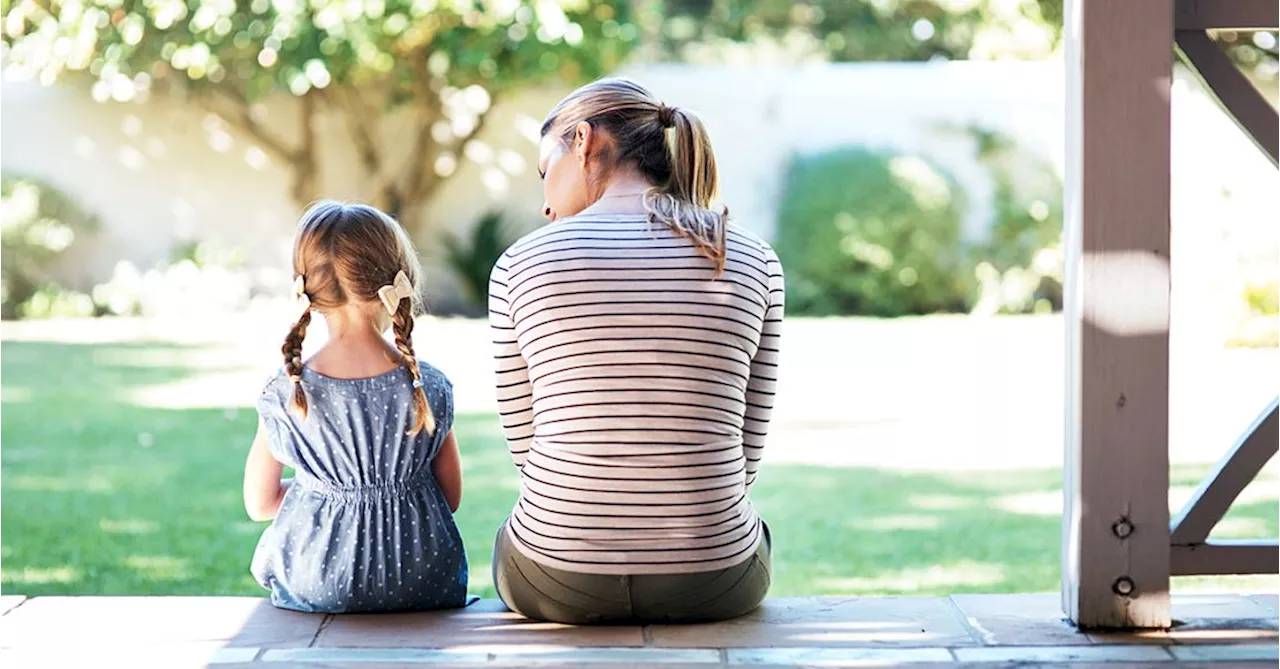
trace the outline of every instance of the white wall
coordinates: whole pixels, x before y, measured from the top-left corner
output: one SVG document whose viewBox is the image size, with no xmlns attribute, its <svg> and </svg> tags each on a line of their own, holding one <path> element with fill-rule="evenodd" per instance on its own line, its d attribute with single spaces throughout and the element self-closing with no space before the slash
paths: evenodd
<svg viewBox="0 0 1280 669">
<path fill-rule="evenodd" d="M 860 64 L 778 69 L 654 65 L 622 72 L 641 80 L 666 102 L 698 111 L 709 125 L 721 171 L 722 199 L 740 224 L 772 238 L 787 163 L 793 155 L 859 144 L 919 154 L 946 168 L 968 192 L 973 206 L 967 222 L 969 232 L 979 232 L 989 216 L 991 183 L 976 163 L 970 138 L 948 129 L 972 123 L 1008 133 L 1062 164 L 1062 72 L 1059 63 Z M 297 210 L 288 195 L 289 178 L 281 166 L 254 158 L 261 155 L 246 138 L 224 132 L 201 110 L 181 100 L 156 98 L 144 105 L 97 104 L 81 89 L 5 81 L 0 92 L 0 164 L 7 173 L 32 174 L 50 181 L 104 219 L 106 238 L 68 268 L 70 279 L 102 281 L 119 258 L 147 267 L 168 258 L 175 241 L 194 238 L 242 247 L 251 266 L 283 270 Z M 1238 246 L 1274 253 L 1278 231 L 1268 218 L 1277 173 L 1189 78 L 1180 73 L 1174 87 L 1174 209 L 1175 297 L 1189 314 L 1223 312 L 1234 279 L 1231 269 Z M 463 230 L 488 208 L 502 208 L 518 228 L 534 227 L 541 200 L 533 135 L 544 114 L 567 90 L 551 87 L 504 100 L 496 107 L 481 140 L 506 159 L 485 165 L 465 164 L 424 214 L 433 231 Z M 336 119 L 324 118 L 320 126 L 325 196 L 357 199 L 362 192 L 354 153 Z M 431 290 L 439 305 L 453 294 L 452 279 L 438 267 L 439 245 L 427 241 L 420 249 L 432 267 Z M 275 100 L 267 116 L 280 132 L 291 130 L 290 100 Z M 403 125 L 393 117 L 384 123 L 385 138 L 392 147 Z M 286 281 L 267 279 L 283 292 Z"/>
</svg>

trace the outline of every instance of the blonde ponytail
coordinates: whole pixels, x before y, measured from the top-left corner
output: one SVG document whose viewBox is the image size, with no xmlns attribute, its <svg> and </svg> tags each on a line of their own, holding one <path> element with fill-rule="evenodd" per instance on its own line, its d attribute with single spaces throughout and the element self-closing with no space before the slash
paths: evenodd
<svg viewBox="0 0 1280 669">
<path fill-rule="evenodd" d="M 714 262 L 717 275 L 723 271 L 725 262 L 728 209 L 710 210 L 718 185 L 716 162 L 707 130 L 701 120 L 692 112 L 662 104 L 640 84 L 624 78 L 606 78 L 586 85 L 567 96 L 552 110 L 541 129 L 541 135 L 555 135 L 568 144 L 577 125 L 584 122 L 606 131 L 612 140 L 591 157 L 608 170 L 620 164 L 632 164 L 655 186 L 645 194 L 644 204 L 652 224 L 661 223 L 694 242 L 702 253 Z"/>
<path fill-rule="evenodd" d="M 718 175 L 714 155 L 705 126 L 696 115 L 685 110 L 659 105 L 658 122 L 672 127 L 666 133 L 670 175 L 666 188 L 654 188 L 645 194 L 644 203 L 651 222 L 664 224 L 696 243 L 701 252 L 714 262 L 717 275 L 723 272 L 725 263 L 728 214 L 727 207 L 717 212 L 709 208 L 718 188 Z"/>
</svg>

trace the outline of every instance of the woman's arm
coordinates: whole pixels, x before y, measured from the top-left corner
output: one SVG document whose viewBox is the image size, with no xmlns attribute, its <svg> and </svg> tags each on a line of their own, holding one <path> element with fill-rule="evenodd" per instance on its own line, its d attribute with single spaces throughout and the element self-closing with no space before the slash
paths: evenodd
<svg viewBox="0 0 1280 669">
<path fill-rule="evenodd" d="M 491 274 L 489 304 L 489 317 L 495 352 L 498 411 L 513 462 L 518 468 L 522 468 L 529 452 L 534 433 L 533 422 L 533 395 L 528 368 L 518 344 L 516 330 L 511 313 L 512 309 L 508 286 L 508 271 L 504 264 L 510 262 L 505 253 L 496 264 Z"/>
<path fill-rule="evenodd" d="M 260 417 L 257 433 L 246 461 L 243 488 L 244 504 L 250 519 L 259 522 L 270 521 L 277 515 L 281 502 L 291 483 L 291 480 L 282 480 L 283 465 L 269 452 L 267 433 Z"/>
<path fill-rule="evenodd" d="M 457 512 L 460 506 L 462 495 L 462 469 L 459 449 L 453 431 L 450 431 L 445 438 L 433 462 L 433 470 L 435 477 L 441 488 L 452 512 Z"/>
<path fill-rule="evenodd" d="M 769 305 L 766 311 L 758 349 L 751 363 L 746 399 L 747 404 L 743 432 L 743 440 L 746 474 L 746 484 L 749 488 L 756 480 L 769 427 L 776 391 L 778 368 L 778 359 L 781 343 L 781 329 L 785 305 L 785 291 L 782 267 L 775 253 L 769 248 L 767 255 L 767 264 L 769 275 Z"/>
</svg>

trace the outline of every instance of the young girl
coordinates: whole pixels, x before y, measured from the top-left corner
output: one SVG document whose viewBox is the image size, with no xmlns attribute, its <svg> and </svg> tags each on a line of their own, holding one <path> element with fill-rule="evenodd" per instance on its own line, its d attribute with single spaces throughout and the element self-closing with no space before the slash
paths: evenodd
<svg viewBox="0 0 1280 669">
<path fill-rule="evenodd" d="M 302 313 L 283 344 L 284 368 L 269 381 L 259 400 L 260 425 L 246 463 L 244 483 L 245 508 L 254 521 L 274 520 L 259 541 L 250 569 L 277 607 L 309 612 L 391 611 L 459 607 L 466 604 L 468 565 L 453 514 L 460 504 L 462 475 L 457 444 L 452 433 L 453 405 L 451 384 L 440 371 L 416 359 L 411 340 L 421 270 L 410 242 L 396 221 L 372 207 L 323 202 L 312 207 L 301 220 L 293 250 L 294 291 Z M 301 346 L 314 311 L 325 317 L 329 342 L 304 364 Z M 283 464 L 294 469 L 294 478 L 281 480 Z M 394 330 L 394 346 L 383 335 L 389 328 Z"/>
</svg>

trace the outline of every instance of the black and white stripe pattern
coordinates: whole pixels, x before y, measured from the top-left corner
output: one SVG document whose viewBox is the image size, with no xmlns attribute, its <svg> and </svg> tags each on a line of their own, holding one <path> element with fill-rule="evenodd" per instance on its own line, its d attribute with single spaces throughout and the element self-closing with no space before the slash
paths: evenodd
<svg viewBox="0 0 1280 669">
<path fill-rule="evenodd" d="M 717 278 L 712 264 L 691 242 L 639 215 L 582 216 L 547 226 L 517 242 L 498 260 L 490 284 L 490 317 L 496 351 L 499 410 L 513 459 L 522 472 L 521 496 L 508 525 L 516 546 L 531 558 L 552 567 L 585 573 L 628 574 L 713 571 L 740 563 L 755 551 L 763 531 L 746 491 L 756 479 L 773 406 L 784 299 L 782 268 L 773 249 L 752 234 L 730 227 L 725 271 Z"/>
</svg>

